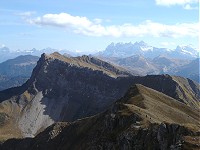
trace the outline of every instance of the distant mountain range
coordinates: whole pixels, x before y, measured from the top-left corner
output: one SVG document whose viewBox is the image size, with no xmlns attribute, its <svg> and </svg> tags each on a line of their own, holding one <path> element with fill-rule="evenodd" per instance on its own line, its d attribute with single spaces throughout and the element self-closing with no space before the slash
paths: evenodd
<svg viewBox="0 0 200 150">
<path fill-rule="evenodd" d="M 47 48 L 39 50 L 34 48 L 30 50 L 11 50 L 7 47 L 3 47 L 1 48 L 0 49 L 0 62 L 6 61 L 6 60 L 15 58 L 16 57 L 23 55 L 31 55 L 40 57 L 41 55 L 41 54 L 45 53 L 49 54 L 54 52 L 57 51 L 61 53 L 62 54 L 64 54 L 72 56 L 76 56 L 83 55 L 83 53 L 68 51 L 70 50 L 63 50 L 65 49 L 61 50 L 52 48 Z"/>
<path fill-rule="evenodd" d="M 135 55 L 125 58 L 102 57 L 98 59 L 94 57 L 84 55 L 83 58 L 88 59 L 88 61 L 90 61 L 101 64 L 101 59 L 111 63 L 113 64 L 122 70 L 125 70 L 131 74 L 136 76 L 140 75 L 145 76 L 145 75 L 166 74 L 182 76 L 193 80 L 199 83 L 199 69 L 200 71 L 199 64 L 199 58 L 195 59 L 196 60 L 180 59 L 174 59 L 162 56 L 157 57 L 153 59 L 149 59 L 144 57 L 140 55 Z M 33 69 L 36 65 L 39 58 L 40 57 L 29 55 L 23 55 L 17 57 L 13 59 L 10 59 L 4 62 L 0 63 L 0 91 L 9 88 L 19 86 L 26 82 L 26 81 L 31 75 Z M 65 52 L 64 56 L 69 57 L 71 57 L 71 55 L 67 55 Z M 107 64 L 109 68 L 109 63 L 105 64 L 105 68 Z"/>
<path fill-rule="evenodd" d="M 127 69 L 134 75 L 161 74 L 179 75 L 185 77 L 189 78 L 195 81 L 199 82 L 199 49 L 194 48 L 190 45 L 186 46 L 177 46 L 176 49 L 159 48 L 155 47 L 149 45 L 143 41 L 138 42 L 133 43 L 135 44 L 129 43 L 110 43 L 105 50 L 91 55 L 95 57 L 109 62 Z M 85 53 L 78 52 L 74 52 L 67 50 L 61 50 L 49 48 L 38 50 L 34 48 L 30 50 L 22 50 L 12 51 L 6 47 L 2 47 L 0 50 L 0 63 L 8 59 L 12 59 L 18 56 L 23 55 L 28 55 L 39 56 L 43 53 L 49 54 L 57 51 L 62 54 L 66 56 L 71 57 L 81 56 Z M 1 80 L 4 80 L 5 76 L 0 75 Z M 12 85 L 18 85 L 17 83 Z M 25 80 L 19 79 L 23 81 Z M 30 76 L 30 71 L 29 74 Z"/>
<path fill-rule="evenodd" d="M 129 43 L 112 43 L 104 50 L 94 55 L 101 59 L 120 66 L 125 68 L 131 72 L 135 74 L 141 75 L 164 74 L 177 75 L 189 78 L 198 82 L 199 82 L 199 69 L 200 71 L 199 62 L 199 51 L 191 46 L 190 45 L 186 46 L 177 46 L 176 49 L 159 48 L 155 47 L 149 45 L 143 41 L 138 42 L 133 43 L 135 44 Z"/>
<path fill-rule="evenodd" d="M 160 56 L 156 57 L 153 59 L 145 58 L 144 56 L 140 55 L 134 55 L 132 56 L 123 58 L 111 57 L 98 57 L 101 59 L 107 61 L 111 63 L 122 67 L 127 69 L 128 70 L 132 73 L 136 75 L 142 75 L 142 76 L 146 75 L 165 74 L 176 75 L 181 76 L 192 79 L 193 80 L 197 82 L 199 82 L 200 75 L 199 74 L 200 67 L 199 62 L 199 58 L 193 59 L 195 60 L 185 59 L 179 59 L 171 58 L 164 56 Z"/>
<path fill-rule="evenodd" d="M 95 55 L 102 57 L 112 57 L 123 58 L 130 57 L 134 55 L 141 55 L 147 58 L 151 58 L 152 59 L 159 56 L 163 56 L 172 58 L 187 59 L 194 59 L 200 56 L 198 50 L 189 45 L 187 46 L 177 46 L 176 49 L 159 48 L 155 47 L 149 45 L 143 41 L 139 41 L 141 42 L 135 42 L 133 45 L 130 41 L 130 43 L 112 43 L 109 45 L 107 47 L 104 51 L 100 52 L 97 54 Z"/>
<path fill-rule="evenodd" d="M 39 58 L 40 57 L 29 55 L 24 55 L 20 56 L 19 56 L 13 59 L 10 59 L 4 62 L 0 63 L 0 91 L 5 89 L 17 86 L 19 86 L 26 82 L 31 75 L 32 72 L 34 67 L 35 67 Z"/>
<path fill-rule="evenodd" d="M 91 53 L 91 55 L 93 55 L 97 57 L 112 57 L 123 58 L 130 57 L 134 55 L 140 55 L 146 58 L 150 58 L 152 59 L 156 57 L 163 56 L 171 58 L 186 59 L 194 59 L 199 57 L 199 50 L 195 48 L 194 49 L 191 45 L 183 46 L 177 46 L 176 49 L 160 48 L 148 45 L 148 44 L 143 41 L 139 41 L 141 42 L 135 42 L 133 45 L 131 42 L 127 43 L 112 43 L 108 45 L 106 49 L 97 53 Z M 1 47 L 0 50 L 0 62 L 6 61 L 6 60 L 14 58 L 21 55 L 30 55 L 39 56 L 43 53 L 49 54 L 54 52 L 56 51 L 67 56 L 74 56 L 90 55 L 90 53 L 88 52 L 82 52 L 72 51 L 65 49 L 61 49 L 63 50 L 53 48 L 35 49 L 35 48 L 28 50 L 11 50 L 7 47 Z"/>
</svg>

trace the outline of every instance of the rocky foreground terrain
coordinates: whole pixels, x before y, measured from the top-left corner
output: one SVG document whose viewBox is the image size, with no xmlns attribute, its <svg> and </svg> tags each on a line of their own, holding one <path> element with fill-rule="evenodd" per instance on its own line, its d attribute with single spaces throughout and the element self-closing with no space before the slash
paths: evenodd
<svg viewBox="0 0 200 150">
<path fill-rule="evenodd" d="M 106 111 L 94 116 L 69 123 L 56 123 L 49 127 L 34 138 L 14 139 L 9 140 L 4 143 L 1 148 L 7 150 L 15 148 L 15 150 L 31 149 L 33 150 L 37 149 L 39 150 L 48 149 L 53 150 L 57 149 L 61 150 L 68 149 L 135 149 L 139 150 L 148 149 L 161 149 L 165 150 L 170 149 L 199 149 L 199 135 L 200 123 L 199 112 L 166 95 L 141 85 L 138 84 L 131 87 L 124 97 L 119 100 Z"/>
<path fill-rule="evenodd" d="M 0 92 L 0 140 L 2 143 L 0 149 L 14 149 L 18 150 L 29 149 L 196 149 L 200 148 L 198 144 L 200 123 L 199 125 L 199 101 L 200 97 L 199 84 L 191 80 L 176 76 L 162 75 L 152 75 L 141 77 L 131 75 L 127 70 L 110 64 L 93 57 L 86 56 L 78 57 L 67 57 L 63 56 L 58 53 L 54 53 L 50 55 L 43 54 L 39 60 L 30 78 L 26 83 L 19 87 L 8 89 Z"/>
</svg>

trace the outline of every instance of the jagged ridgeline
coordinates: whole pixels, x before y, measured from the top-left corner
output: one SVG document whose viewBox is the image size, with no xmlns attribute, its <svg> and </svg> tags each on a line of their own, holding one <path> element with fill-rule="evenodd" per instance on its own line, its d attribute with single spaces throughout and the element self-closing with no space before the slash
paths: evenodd
<svg viewBox="0 0 200 150">
<path fill-rule="evenodd" d="M 124 69 L 116 67 L 98 59 L 86 56 L 78 57 L 75 58 L 65 57 L 57 53 L 54 53 L 50 55 L 43 54 L 34 69 L 31 77 L 25 84 L 20 87 L 8 89 L 0 93 L 0 111 L 5 113 L 9 116 L 5 124 L 5 128 L 0 131 L 5 132 L 14 125 L 19 129 L 13 130 L 11 135 L 9 130 L 7 135 L 12 137 L 18 136 L 33 136 L 55 122 L 60 121 L 71 121 L 96 114 L 108 108 L 117 99 L 123 96 L 131 84 L 129 78 L 130 74 Z M 19 133 L 12 133 L 19 130 Z M 7 134 L 0 134 L 5 136 Z"/>
<path fill-rule="evenodd" d="M 196 136 L 199 129 L 198 119 L 200 94 L 199 89 L 199 85 L 191 80 L 180 77 L 165 75 L 143 76 L 145 77 L 134 76 L 124 69 L 108 63 L 94 57 L 85 56 L 79 57 L 67 57 L 63 56 L 58 53 L 54 53 L 50 55 L 43 54 L 37 63 L 29 80 L 20 87 L 8 89 L 0 92 L 0 140 L 3 141 L 10 138 L 36 137 L 32 139 L 16 140 L 9 140 L 2 145 L 2 149 L 11 148 L 13 143 L 17 143 L 16 148 L 21 149 L 37 149 L 34 145 L 39 145 L 38 149 L 51 149 L 56 149 L 53 145 L 62 149 L 81 149 L 81 146 L 92 149 L 104 148 L 109 149 L 118 149 L 122 146 L 128 142 L 129 137 L 133 139 L 138 139 L 135 144 L 131 139 L 127 149 L 134 147 L 147 140 L 150 144 L 153 137 L 158 139 L 151 147 L 161 146 L 168 147 L 172 145 L 176 146 L 176 142 L 183 140 L 182 137 L 190 143 L 191 136 Z M 169 133 L 165 139 L 160 131 Z M 70 123 L 55 123 L 60 121 L 64 122 L 75 121 Z M 170 139 L 172 133 L 176 133 L 172 139 Z M 145 149 L 144 144 L 143 147 L 138 147 L 138 149 Z M 151 137 L 144 138 L 150 133 Z M 59 142 L 62 137 L 64 143 Z M 140 85 L 132 86 L 139 83 L 145 86 Z M 129 96 L 133 91 L 133 96 Z M 48 145 L 43 143 L 48 141 Z"/>
<path fill-rule="evenodd" d="M 116 102 L 106 111 L 97 115 L 69 123 L 55 123 L 39 134 L 34 138 L 16 139 L 12 139 L 5 142 L 0 148 L 8 150 L 14 146 L 16 150 L 24 150 L 28 149 L 32 150 L 39 149 L 37 150 L 48 149 L 53 150 L 58 149 L 62 150 L 69 149 L 134 149 L 140 150 L 149 149 L 193 149 L 198 149 L 199 132 L 197 132 L 200 128 L 199 112 L 184 104 L 162 93 L 138 84 L 131 87 L 124 97 Z"/>
</svg>

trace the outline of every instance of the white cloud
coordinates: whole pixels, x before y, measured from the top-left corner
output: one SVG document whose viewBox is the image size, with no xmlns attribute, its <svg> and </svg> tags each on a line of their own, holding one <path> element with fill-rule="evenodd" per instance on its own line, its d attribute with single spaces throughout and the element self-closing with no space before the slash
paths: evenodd
<svg viewBox="0 0 200 150">
<path fill-rule="evenodd" d="M 96 18 L 95 20 L 94 18 L 94 23 L 99 24 L 103 22 L 103 20 L 98 18 Z"/>
<path fill-rule="evenodd" d="M 16 15 L 23 17 L 29 17 L 37 13 L 33 11 L 25 11 L 27 12 L 16 13 Z"/>
<path fill-rule="evenodd" d="M 159 5 L 167 6 L 174 5 L 182 5 L 191 4 L 198 3 L 198 0 L 155 0 L 156 4 Z"/>
<path fill-rule="evenodd" d="M 81 34 L 89 36 L 107 36 L 120 37 L 124 36 L 125 37 L 144 36 L 149 35 L 149 36 L 160 37 L 173 37 L 175 38 L 187 36 L 193 37 L 197 37 L 199 32 L 199 23 L 185 23 L 170 25 L 154 22 L 150 20 L 145 21 L 141 24 L 135 25 L 128 23 L 120 25 L 112 25 L 106 26 L 102 24 L 101 25 L 102 20 L 96 20 L 90 21 L 87 17 L 75 16 L 65 13 L 61 13 L 59 14 L 48 14 L 35 18 L 27 20 L 30 24 L 34 24 L 42 26 L 47 26 L 58 27 L 63 28 L 78 34 Z"/>
<path fill-rule="evenodd" d="M 5 44 L 1 44 L 1 48 L 6 47 Z"/>
<path fill-rule="evenodd" d="M 164 47 L 167 47 L 177 45 L 173 42 L 161 42 L 160 45 Z"/>
<path fill-rule="evenodd" d="M 199 8 L 197 7 L 193 7 L 189 4 L 186 4 L 183 8 L 187 10 L 197 10 Z"/>
</svg>

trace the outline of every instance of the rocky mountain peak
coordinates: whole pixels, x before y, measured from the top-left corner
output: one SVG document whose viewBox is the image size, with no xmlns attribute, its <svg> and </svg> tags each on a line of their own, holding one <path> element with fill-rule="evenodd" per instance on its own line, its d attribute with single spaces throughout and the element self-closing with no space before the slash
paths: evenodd
<svg viewBox="0 0 200 150">
<path fill-rule="evenodd" d="M 141 42 L 136 42 L 132 45 L 136 46 L 145 47 L 149 47 L 149 45 L 143 41 L 139 41 Z"/>
<path fill-rule="evenodd" d="M 190 45 L 184 45 L 182 46 L 178 45 L 175 50 L 176 52 L 180 52 L 183 56 L 183 54 L 187 55 L 191 55 L 193 57 L 198 57 L 198 53 L 199 53 L 198 49 L 195 48 Z"/>
<path fill-rule="evenodd" d="M 198 50 L 191 45 L 178 45 L 176 48 L 177 51 L 186 50 L 192 50 L 192 51 L 196 50 L 196 51 Z"/>
<path fill-rule="evenodd" d="M 5 103 L 14 103 L 20 107 L 13 112 L 8 112 L 8 116 L 15 116 L 14 119 L 16 119 L 23 136 L 34 136 L 40 129 L 45 128 L 56 121 L 70 121 L 95 114 L 104 110 L 113 103 L 113 101 L 121 97 L 125 92 L 131 83 L 128 78 L 130 74 L 123 70 L 101 60 L 89 56 L 75 57 L 66 57 L 56 52 L 51 54 L 42 54 L 36 66 L 33 70 L 32 74 L 29 80 L 23 85 L 21 87 L 9 89 L 0 93 L 0 102 L 5 101 Z M 17 116 L 14 114 L 20 114 L 22 115 Z M 26 118 L 31 118 L 31 120 L 27 120 Z M 2 107 L 2 109 L 6 109 L 6 107 Z"/>
<path fill-rule="evenodd" d="M 10 52 L 10 49 L 7 47 L 4 46 L 0 48 L 0 51 L 3 53 Z"/>
<path fill-rule="evenodd" d="M 141 42 L 135 42 L 133 45 L 130 41 L 130 43 L 112 43 L 103 51 L 98 54 L 101 56 L 107 57 L 111 57 L 124 58 L 129 57 L 136 54 L 140 54 L 148 58 L 152 58 L 152 59 L 159 56 L 160 55 L 165 55 L 174 58 L 179 58 L 183 59 L 184 58 L 191 59 L 196 58 L 198 57 L 197 52 L 198 54 L 197 49 L 193 48 L 191 45 L 187 46 L 177 46 L 177 48 L 172 50 L 170 50 L 166 48 L 162 48 L 156 47 L 149 45 L 143 41 L 139 41 Z"/>
</svg>

